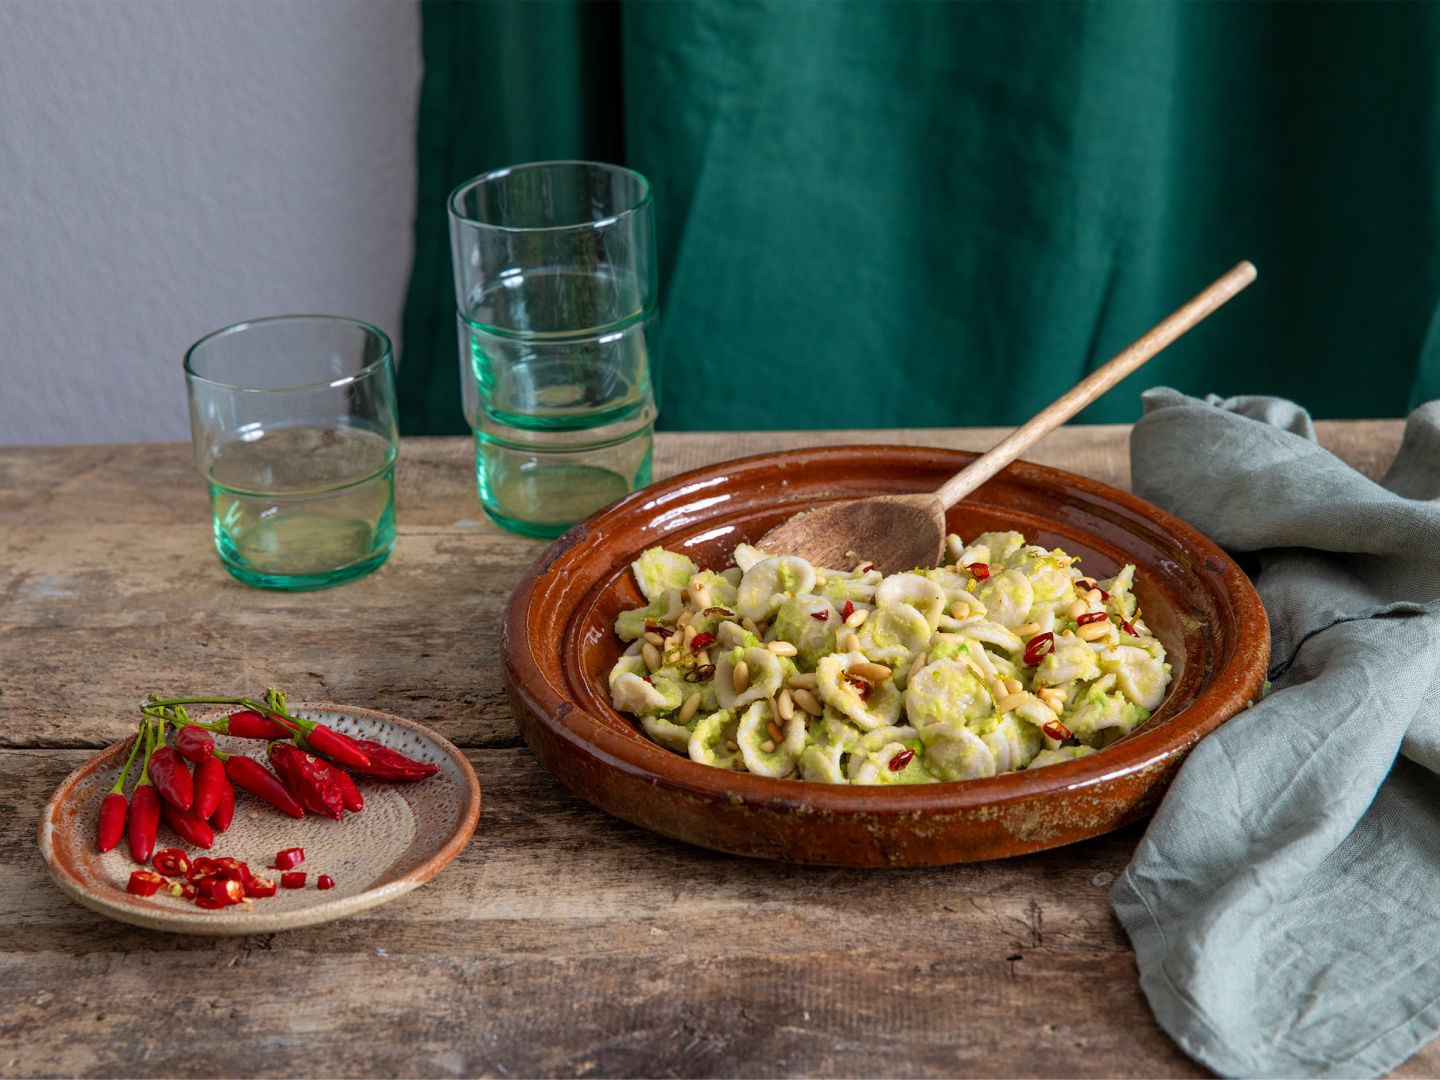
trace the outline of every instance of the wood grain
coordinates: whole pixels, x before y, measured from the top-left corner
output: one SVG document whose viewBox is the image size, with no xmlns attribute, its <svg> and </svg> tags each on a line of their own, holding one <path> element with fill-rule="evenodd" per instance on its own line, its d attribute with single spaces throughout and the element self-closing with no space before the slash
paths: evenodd
<svg viewBox="0 0 1440 1080">
<path fill-rule="evenodd" d="M 500 532 L 480 515 L 466 439 L 407 439 L 398 475 L 399 550 L 380 572 L 338 589 L 292 596 L 241 587 L 222 571 L 209 537 L 205 492 L 182 445 L 0 448 L 0 862 L 0 1076 L 460 1075 L 657 1076 L 1204 1076 L 1155 1025 L 1138 987 L 1133 956 L 1105 898 L 1143 831 L 1139 826 L 1054 852 L 987 864 L 899 872 L 797 867 L 732 858 L 668 841 L 605 816 L 569 794 L 517 742 L 496 660 L 501 616 L 511 587 L 546 545 Z M 434 881 L 399 901 L 318 929 L 236 940 L 169 937 L 113 923 L 74 904 L 49 882 L 34 842 L 39 809 L 69 769 L 129 729 L 128 706 L 151 690 L 256 689 L 272 683 L 295 693 L 389 710 L 428 724 L 466 749 L 486 796 L 473 843 Z M 656 442 L 658 474 L 774 448 L 870 441 L 986 449 L 1004 432 L 997 430 L 665 435 Z M 1060 428 L 1034 447 L 1029 458 L 1128 486 L 1125 427 Z M 1373 477 L 1382 473 L 1401 438 L 1399 421 L 1319 424 L 1321 440 Z M 1440 1073 L 1440 1053 L 1426 1049 L 1400 1071 L 1415 1076 Z"/>
</svg>

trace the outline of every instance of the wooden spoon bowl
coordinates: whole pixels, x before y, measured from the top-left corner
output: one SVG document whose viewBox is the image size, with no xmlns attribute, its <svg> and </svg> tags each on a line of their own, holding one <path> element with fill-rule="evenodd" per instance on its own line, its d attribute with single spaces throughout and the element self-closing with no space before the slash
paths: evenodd
<svg viewBox="0 0 1440 1080">
<path fill-rule="evenodd" d="M 939 864 L 1016 855 L 1096 836 L 1149 813 L 1192 744 L 1257 697 L 1264 680 L 1269 647 L 1268 623 L 1253 588 L 1231 558 L 1186 524 L 1136 497 L 1082 477 L 1026 463 L 1014 463 L 949 512 L 946 526 L 967 538 L 987 529 L 1019 529 L 1031 540 L 1081 556 L 1086 572 L 1100 578 L 1133 561 L 1146 621 L 1166 646 L 1174 670 L 1166 699 L 1145 726 L 1098 754 L 1045 768 L 981 780 L 900 787 L 832 785 L 766 778 L 703 766 L 658 746 L 609 705 L 605 676 L 624 647 L 611 630 L 617 613 L 643 604 L 628 565 L 647 546 L 670 546 L 717 570 L 729 564 L 731 551 L 799 510 L 883 492 L 926 493 L 976 456 L 956 450 L 874 446 L 829 448 L 760 456 L 689 472 L 633 494 L 592 516 L 557 540 L 521 581 L 507 610 L 502 649 L 507 688 L 521 734 L 542 763 L 578 795 L 616 816 L 668 836 L 727 852 L 803 862 L 866 866 Z"/>
</svg>

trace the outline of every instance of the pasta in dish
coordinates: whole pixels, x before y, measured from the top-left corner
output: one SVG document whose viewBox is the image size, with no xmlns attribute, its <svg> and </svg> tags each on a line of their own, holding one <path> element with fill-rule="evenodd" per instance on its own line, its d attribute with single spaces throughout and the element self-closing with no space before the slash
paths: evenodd
<svg viewBox="0 0 1440 1080">
<path fill-rule="evenodd" d="M 947 538 L 948 565 L 885 576 L 861 559 L 849 570 L 816 567 L 796 556 L 773 556 L 743 543 L 734 550 L 735 567 L 718 572 L 701 568 L 683 554 L 653 547 L 631 565 L 648 606 L 619 614 L 614 629 L 629 646 L 607 676 L 613 707 L 636 717 L 650 739 L 703 765 L 825 783 L 890 784 L 965 780 L 1051 765 L 1093 753 L 1140 726 L 1160 703 L 1171 676 L 1164 647 L 1145 626 L 1133 589 L 1134 565 L 1100 582 L 1086 577 L 1067 553 L 1031 545 L 1019 532 L 987 532 L 965 545 L 954 533 Z"/>
</svg>

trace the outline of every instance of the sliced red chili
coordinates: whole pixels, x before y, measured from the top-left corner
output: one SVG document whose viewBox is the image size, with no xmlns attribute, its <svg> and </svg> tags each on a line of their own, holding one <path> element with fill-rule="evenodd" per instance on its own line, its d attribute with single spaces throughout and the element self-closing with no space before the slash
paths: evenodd
<svg viewBox="0 0 1440 1080">
<path fill-rule="evenodd" d="M 846 681 L 855 691 L 862 701 L 867 701 L 873 688 L 870 683 L 865 680 L 846 674 L 844 677 Z"/>
<path fill-rule="evenodd" d="M 159 874 L 149 870 L 136 870 L 131 873 L 127 887 L 129 893 L 144 897 L 153 896 L 164 882 L 164 878 Z"/>
<path fill-rule="evenodd" d="M 1118 621 L 1121 628 L 1127 635 L 1138 639 L 1139 635 L 1131 623 L 1126 620 L 1122 619 Z"/>
<path fill-rule="evenodd" d="M 670 632 L 669 628 L 658 622 L 649 621 L 644 624 L 645 633 L 655 633 L 663 637 L 668 635 Z"/>
<path fill-rule="evenodd" d="M 281 874 L 280 881 L 281 888 L 292 889 L 303 888 L 305 884 L 307 875 L 305 871 L 292 871 Z"/>
<path fill-rule="evenodd" d="M 1046 632 L 1032 637 L 1027 644 L 1024 655 L 1024 662 L 1027 666 L 1038 664 L 1042 658 L 1054 650 L 1054 632 Z"/>
<path fill-rule="evenodd" d="M 208 896 L 200 895 L 195 898 L 194 902 L 196 906 L 203 909 L 212 910 L 219 909 L 228 906 L 227 901 Z"/>
<path fill-rule="evenodd" d="M 852 601 L 847 600 L 841 612 L 841 619 L 848 620 L 855 610 L 854 605 Z"/>
<path fill-rule="evenodd" d="M 247 895 L 254 898 L 264 898 L 274 896 L 277 890 L 277 884 L 274 879 L 266 876 L 256 876 L 246 886 Z"/>
<path fill-rule="evenodd" d="M 184 852 L 179 849 L 171 848 L 156 852 L 152 861 L 155 868 L 159 873 L 168 877 L 187 875 L 191 868 L 190 861 Z"/>
<path fill-rule="evenodd" d="M 1081 626 L 1107 620 L 1108 614 L 1102 611 L 1100 612 L 1090 612 L 1082 614 L 1076 618 L 1077 626 Z"/>
<path fill-rule="evenodd" d="M 1110 599 L 1110 595 L 1102 589 L 1098 589 L 1101 601 L 1106 603 Z"/>
<path fill-rule="evenodd" d="M 646 675 L 641 677 L 644 682 L 653 686 L 653 680 L 650 676 Z"/>
<path fill-rule="evenodd" d="M 328 875 L 322 875 L 318 877 L 316 884 L 317 889 L 326 890 L 334 888 L 335 884 L 334 879 Z"/>
<path fill-rule="evenodd" d="M 282 870 L 288 870 L 297 866 L 305 860 L 305 854 L 303 847 L 280 850 L 275 857 L 274 868 Z"/>
<path fill-rule="evenodd" d="M 179 883 L 180 895 L 183 899 L 190 900 L 194 900 L 198 894 L 198 889 L 196 885 L 189 881 Z"/>
<path fill-rule="evenodd" d="M 209 898 L 218 900 L 225 904 L 237 904 L 245 899 L 246 891 L 244 885 L 239 881 L 226 878 L 212 878 L 198 884 L 197 903 L 199 898 Z"/>
<path fill-rule="evenodd" d="M 1045 723 L 1042 727 L 1042 731 L 1048 736 L 1053 739 L 1062 741 L 1072 737 L 1071 731 L 1064 725 L 1057 720 L 1053 720 Z"/>
<path fill-rule="evenodd" d="M 821 622 L 828 620 L 828 610 L 821 610 L 809 613 L 811 618 Z"/>
<path fill-rule="evenodd" d="M 715 666 L 713 665 L 701 665 L 694 668 L 683 676 L 685 682 L 696 683 L 705 681 L 713 677 L 715 673 Z"/>
<path fill-rule="evenodd" d="M 715 635 L 711 633 L 705 632 L 696 634 L 690 643 L 690 649 L 697 652 L 711 645 L 716 639 Z"/>
<path fill-rule="evenodd" d="M 983 580 L 991 576 L 991 570 L 987 563 L 979 562 L 972 562 L 974 563 L 964 565 L 963 569 L 967 570 L 974 577 L 978 580 Z"/>
<path fill-rule="evenodd" d="M 867 573 L 875 570 L 877 565 L 871 563 L 860 569 L 862 573 Z"/>
<path fill-rule="evenodd" d="M 888 766 L 891 771 L 898 772 L 903 770 L 915 756 L 914 750 L 907 748 L 893 755 L 889 762 Z"/>
</svg>

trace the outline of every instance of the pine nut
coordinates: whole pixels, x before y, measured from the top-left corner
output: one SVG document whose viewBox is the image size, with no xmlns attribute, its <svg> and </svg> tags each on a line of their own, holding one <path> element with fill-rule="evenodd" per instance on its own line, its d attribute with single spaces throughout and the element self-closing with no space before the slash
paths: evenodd
<svg viewBox="0 0 1440 1080">
<path fill-rule="evenodd" d="M 1074 637 L 1074 632 L 1069 629 L 1064 629 L 1061 634 L 1062 637 Z"/>
<path fill-rule="evenodd" d="M 1033 622 L 1026 622 L 1014 628 L 1013 632 L 1017 635 L 1023 637 L 1028 637 L 1037 633 L 1040 629 L 1040 624 Z"/>
<path fill-rule="evenodd" d="M 681 725 L 686 724 L 696 713 L 701 702 L 701 693 L 697 691 L 691 694 L 680 708 L 677 719 Z"/>
<path fill-rule="evenodd" d="M 1063 713 L 1064 705 L 1063 701 L 1053 697 L 1048 697 L 1041 700 L 1058 716 Z"/>
<path fill-rule="evenodd" d="M 672 634 L 664 639 L 663 646 L 667 651 L 676 648 L 680 643 L 680 634 Z"/>
<path fill-rule="evenodd" d="M 989 681 L 989 688 L 993 698 L 997 703 L 1009 694 L 1008 689 L 1000 678 L 996 678 Z"/>
<path fill-rule="evenodd" d="M 890 668 L 878 664 L 867 662 L 857 662 L 848 668 L 846 674 L 876 684 L 892 677 L 892 672 Z"/>
<path fill-rule="evenodd" d="M 782 731 L 773 721 L 767 724 L 766 729 L 771 738 L 777 742 L 782 742 L 784 738 Z"/>
<path fill-rule="evenodd" d="M 774 741 L 767 739 L 760 744 L 760 748 L 763 752 L 770 753 L 774 752 L 776 745 Z"/>
<path fill-rule="evenodd" d="M 1099 590 L 1096 588 L 1091 590 L 1086 594 L 1085 598 L 1091 606 L 1102 604 L 1102 598 Z"/>
<path fill-rule="evenodd" d="M 1098 584 L 1094 579 L 1086 577 L 1082 577 L 1075 580 L 1074 584 L 1077 591 L 1083 594 L 1087 593 L 1098 588 Z"/>
<path fill-rule="evenodd" d="M 906 677 L 907 684 L 913 680 L 926 665 L 928 661 L 928 653 L 921 651 L 914 659 L 907 672 Z"/>
<path fill-rule="evenodd" d="M 844 621 L 844 625 L 848 628 L 854 629 L 859 627 L 866 621 L 869 616 L 869 609 L 855 609 Z"/>
<path fill-rule="evenodd" d="M 820 588 L 826 585 L 829 579 L 823 574 L 816 574 L 816 588 Z"/>
<path fill-rule="evenodd" d="M 1003 680 L 1007 690 L 1011 693 L 1016 693 L 1021 692 L 1023 688 L 1021 682 L 1017 679 L 1012 677 L 1008 677 Z"/>
<path fill-rule="evenodd" d="M 652 671 L 659 669 L 661 665 L 661 658 L 659 653 L 653 644 L 646 642 L 642 647 L 641 655 L 647 668 Z"/>
<path fill-rule="evenodd" d="M 962 600 L 956 600 L 950 607 L 949 612 L 952 618 L 959 620 L 967 619 L 971 612 L 971 608 L 969 604 Z"/>
<path fill-rule="evenodd" d="M 785 657 L 794 657 L 798 652 L 796 646 L 789 642 L 782 640 L 778 640 L 768 643 L 766 647 L 768 651 L 778 656 Z"/>
<path fill-rule="evenodd" d="M 738 743 L 732 740 L 727 740 L 725 745 L 729 751 L 737 751 L 739 747 Z"/>
<path fill-rule="evenodd" d="M 1086 613 L 1088 606 L 1084 599 L 1077 598 L 1067 607 L 1066 612 L 1067 616 L 1073 620 Z"/>
<path fill-rule="evenodd" d="M 996 702 L 996 708 L 1002 712 L 1009 712 L 1025 702 L 1027 695 L 1023 693 L 1012 693 L 1003 697 Z"/>
<path fill-rule="evenodd" d="M 744 692 L 749 687 L 749 669 L 747 663 L 742 660 L 736 663 L 732 671 L 732 683 L 735 693 L 739 694 Z"/>
<path fill-rule="evenodd" d="M 791 676 L 787 682 L 788 686 L 796 690 L 807 690 L 814 689 L 819 681 L 815 673 L 798 673 Z"/>
<path fill-rule="evenodd" d="M 688 647 L 691 642 L 697 635 L 695 628 L 687 623 L 682 627 L 683 642 Z"/>
<path fill-rule="evenodd" d="M 844 643 L 844 651 L 849 652 L 862 652 L 860 640 L 855 633 L 850 633 L 845 636 Z"/>
<path fill-rule="evenodd" d="M 678 628 L 687 628 L 695 613 L 693 610 L 687 607 L 681 611 L 680 615 L 676 618 L 676 624 Z"/>
<path fill-rule="evenodd" d="M 803 711 L 812 716 L 820 716 L 824 708 L 809 690 L 801 688 L 793 691 L 793 702 L 800 707 Z"/>
<path fill-rule="evenodd" d="M 689 593 L 697 608 L 704 609 L 712 606 L 712 597 L 709 588 L 698 580 L 692 579 L 689 585 Z"/>
<path fill-rule="evenodd" d="M 794 703 L 790 689 L 782 689 L 775 700 L 775 711 L 782 721 L 788 722 L 794 715 Z"/>
<path fill-rule="evenodd" d="M 1076 632 L 1082 640 L 1093 641 L 1108 635 L 1111 629 L 1111 625 L 1108 621 L 1091 623 L 1080 627 Z"/>
<path fill-rule="evenodd" d="M 660 634 L 653 631 L 647 631 L 644 635 L 643 640 L 657 648 L 662 647 L 664 643 L 664 639 Z"/>
<path fill-rule="evenodd" d="M 699 651 L 696 657 L 696 661 L 697 665 L 702 667 L 711 666 L 712 663 L 708 649 Z"/>
<path fill-rule="evenodd" d="M 761 633 L 755 622 L 747 617 L 742 617 L 741 626 L 748 632 L 759 638 Z"/>
<path fill-rule="evenodd" d="M 1143 620 L 1137 618 L 1132 624 L 1135 629 L 1140 635 L 1149 636 L 1153 636 L 1150 630 Z"/>
</svg>

